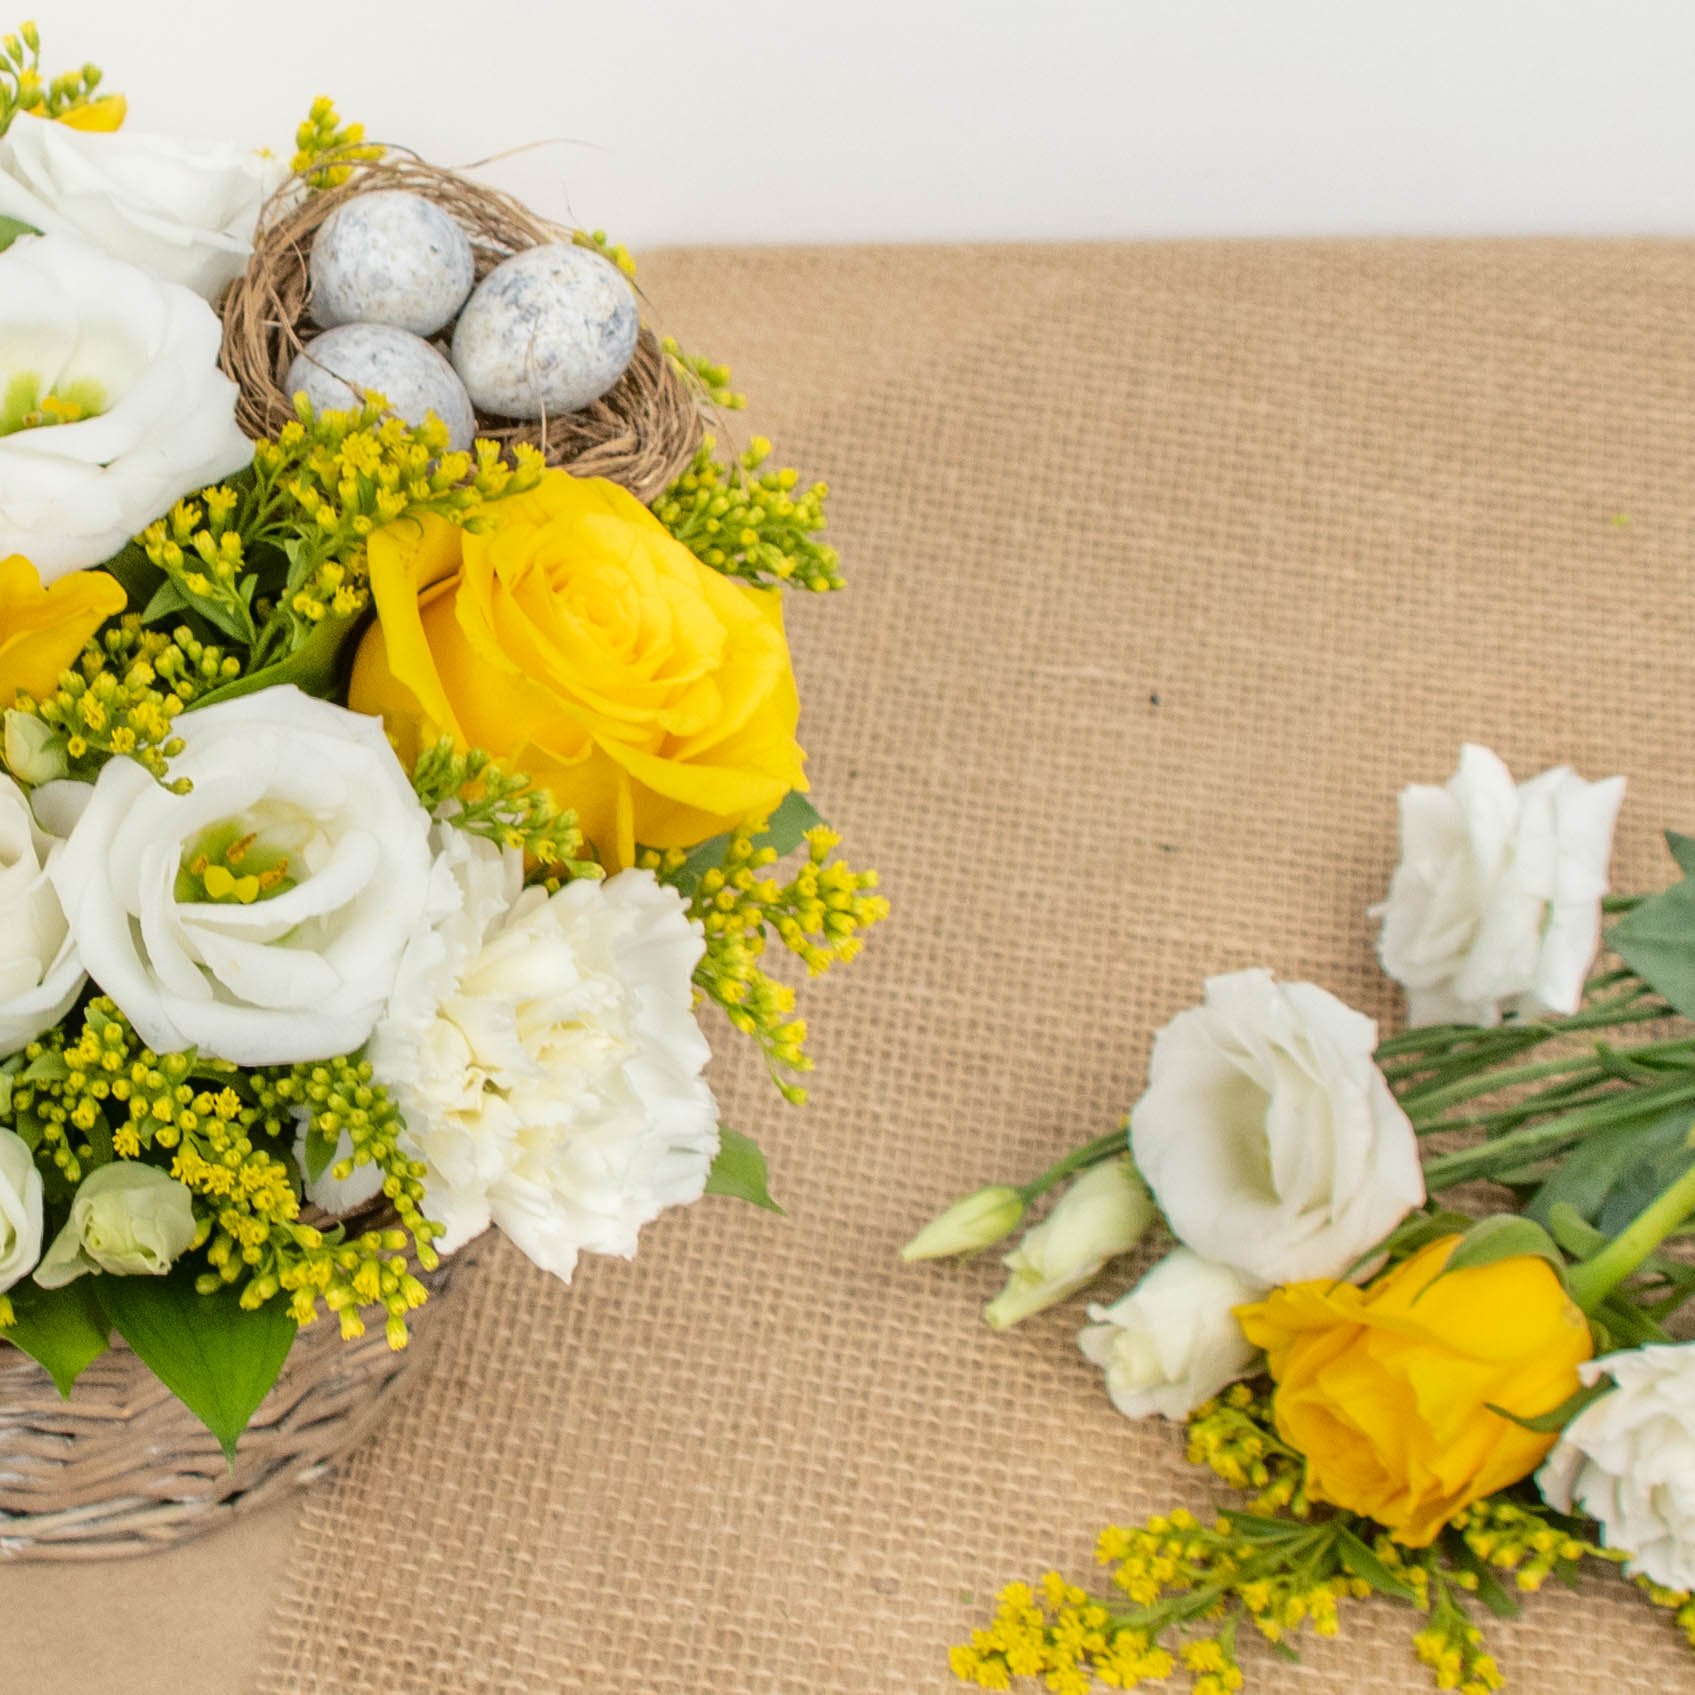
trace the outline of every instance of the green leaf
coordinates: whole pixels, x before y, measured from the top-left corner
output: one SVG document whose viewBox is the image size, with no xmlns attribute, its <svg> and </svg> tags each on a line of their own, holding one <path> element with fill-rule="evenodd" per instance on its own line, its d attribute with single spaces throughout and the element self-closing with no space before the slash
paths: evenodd
<svg viewBox="0 0 1695 1695">
<path fill-rule="evenodd" d="M 1542 1258 L 1563 1278 L 1566 1268 L 1566 1261 L 1554 1241 L 1540 1224 L 1520 1214 L 1497 1214 L 1475 1222 L 1450 1255 L 1437 1279 L 1415 1298 L 1415 1303 L 1436 1282 L 1456 1271 L 1487 1266 L 1509 1258 L 1532 1256 Z"/>
<path fill-rule="evenodd" d="M 1272 1651 L 1277 1657 L 1288 1663 L 1297 1665 L 1302 1663 L 1299 1653 L 1285 1641 L 1279 1640 L 1268 1643 Z"/>
<path fill-rule="evenodd" d="M 70 1072 L 68 1063 L 61 1052 L 48 1049 L 37 1056 L 15 1079 L 17 1083 L 64 1082 L 69 1076 Z"/>
<path fill-rule="evenodd" d="M 1548 1222 L 1551 1233 L 1559 1246 L 1577 1261 L 1591 1257 L 1608 1243 L 1609 1238 L 1590 1224 L 1568 1202 L 1555 1202 Z"/>
<path fill-rule="evenodd" d="M 1691 1119 L 1686 1109 L 1677 1133 L 1669 1146 L 1654 1147 L 1622 1174 L 1609 1192 L 1596 1220 L 1597 1226 L 1608 1237 L 1616 1236 L 1631 1224 L 1637 1216 L 1684 1176 L 1695 1161 L 1695 1151 L 1688 1145 Z"/>
<path fill-rule="evenodd" d="M 1607 932 L 1605 944 L 1680 1014 L 1695 1018 L 1695 877 L 1687 876 L 1680 882 L 1643 900 Z"/>
<path fill-rule="evenodd" d="M 1695 876 L 1695 838 L 1668 829 L 1664 832 L 1667 846 L 1674 860 L 1686 877 Z"/>
<path fill-rule="evenodd" d="M 343 653 L 361 620 L 361 615 L 339 616 L 331 613 L 317 623 L 305 642 L 285 659 L 207 692 L 196 701 L 197 708 L 245 695 L 277 685 L 294 684 L 304 692 L 325 699 L 337 693 Z"/>
<path fill-rule="evenodd" d="M 1497 1617 L 1510 1620 L 1519 1617 L 1522 1609 L 1516 1599 L 1501 1583 L 1492 1568 L 1472 1550 L 1460 1533 L 1449 1531 L 1443 1538 L 1444 1549 L 1453 1564 L 1476 1579 L 1475 1595 Z"/>
<path fill-rule="evenodd" d="M 307 1182 L 316 1183 L 334 1161 L 340 1137 L 328 1135 L 314 1126 L 309 1128 L 305 1145 L 305 1161 Z"/>
<path fill-rule="evenodd" d="M 825 822 L 812 804 L 800 791 L 791 791 L 771 816 L 764 831 L 752 838 L 756 848 L 771 846 L 781 859 L 799 846 L 807 831 Z M 689 896 L 705 872 L 721 864 L 733 836 L 727 833 L 710 839 L 691 850 L 681 869 L 667 880 Z"/>
<path fill-rule="evenodd" d="M 1654 1120 L 1630 1122 L 1593 1131 L 1565 1153 L 1557 1168 L 1551 1173 L 1525 1208 L 1526 1215 L 1547 1226 L 1557 1205 L 1569 1205 L 1583 1220 L 1597 1222 L 1614 1190 L 1640 1162 L 1684 1143 L 1695 1116 L 1688 1107 L 1679 1107 Z"/>
<path fill-rule="evenodd" d="M 1396 1599 L 1410 1602 L 1416 1599 L 1413 1591 L 1392 1573 L 1362 1540 L 1339 1520 L 1333 1523 L 1338 1554 L 1342 1563 L 1350 1573 L 1368 1583 L 1378 1592 Z"/>
<path fill-rule="evenodd" d="M 1531 1418 L 1523 1417 L 1493 1403 L 1486 1403 L 1488 1410 L 1528 1431 L 1539 1434 L 1558 1434 L 1574 1418 L 1589 1405 L 1611 1391 L 1616 1386 L 1609 1380 L 1604 1380 L 1593 1385 L 1579 1389 L 1558 1406 L 1547 1413 Z"/>
<path fill-rule="evenodd" d="M 110 1327 L 95 1288 L 96 1278 L 86 1276 L 56 1290 L 43 1290 L 32 1284 L 17 1286 L 11 1296 L 16 1319 L 1 1335 L 27 1353 L 49 1372 L 62 1397 L 68 1399 L 75 1380 L 88 1365 L 107 1349 Z"/>
<path fill-rule="evenodd" d="M 8 216 L 0 216 L 0 252 L 6 251 L 19 236 L 44 234 L 40 229 L 22 220 Z"/>
<path fill-rule="evenodd" d="M 785 1211 L 771 1196 L 768 1187 L 766 1159 L 756 1143 L 746 1136 L 728 1127 L 720 1127 L 720 1149 L 708 1175 L 705 1192 L 739 1199 L 780 1215 Z"/>
<path fill-rule="evenodd" d="M 1445 1210 L 1430 1214 L 1413 1214 L 1380 1243 L 1364 1251 L 1335 1279 L 1332 1288 L 1348 1281 L 1367 1264 L 1385 1253 L 1393 1257 L 1409 1255 L 1447 1235 L 1463 1234 L 1474 1222 L 1470 1215 Z"/>
<path fill-rule="evenodd" d="M 189 601 L 177 583 L 166 577 L 158 585 L 141 613 L 142 623 L 152 623 L 188 609 Z"/>
<path fill-rule="evenodd" d="M 183 1263 L 163 1277 L 102 1277 L 99 1295 L 111 1322 L 142 1361 L 215 1435 L 232 1465 L 239 1437 L 280 1373 L 298 1330 L 284 1303 L 273 1300 L 252 1311 L 241 1309 L 237 1292 L 228 1286 L 208 1296 L 194 1290 L 195 1271 Z"/>
<path fill-rule="evenodd" d="M 114 577 L 124 589 L 132 610 L 146 606 L 165 580 L 164 573 L 147 559 L 145 551 L 140 544 L 133 540 L 98 568 Z"/>
</svg>

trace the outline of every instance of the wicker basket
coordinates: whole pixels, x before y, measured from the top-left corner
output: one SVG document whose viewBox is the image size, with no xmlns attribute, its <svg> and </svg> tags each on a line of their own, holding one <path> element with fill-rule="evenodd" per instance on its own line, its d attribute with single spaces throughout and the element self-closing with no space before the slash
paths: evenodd
<svg viewBox="0 0 1695 1695">
<path fill-rule="evenodd" d="M 280 1377 L 241 1439 L 233 1468 L 227 1464 L 217 1440 L 119 1340 L 78 1378 L 69 1401 L 62 1400 L 47 1372 L 16 1348 L 0 1348 L 0 1559 L 86 1559 L 136 1555 L 204 1533 L 318 1478 L 338 1456 L 358 1442 L 391 1406 L 403 1377 L 415 1367 L 474 1257 L 475 1243 L 423 1276 L 432 1298 L 412 1316 L 413 1343 L 399 1354 L 389 1350 L 380 1321 L 355 1342 L 343 1342 L 334 1319 L 321 1319 L 301 1332 Z"/>
</svg>

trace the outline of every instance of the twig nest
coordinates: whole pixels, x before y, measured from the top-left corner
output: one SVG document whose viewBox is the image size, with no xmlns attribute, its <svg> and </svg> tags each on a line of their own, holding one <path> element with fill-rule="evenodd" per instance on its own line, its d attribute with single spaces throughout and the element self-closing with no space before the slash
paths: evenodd
<svg viewBox="0 0 1695 1695">
<path fill-rule="evenodd" d="M 470 397 L 450 364 L 432 345 L 408 331 L 378 324 L 352 323 L 332 328 L 308 343 L 290 365 L 285 381 L 289 394 L 304 392 L 316 410 L 357 408 L 368 390 L 383 394 L 393 412 L 413 425 L 420 425 L 432 411 L 447 428 L 451 450 L 467 451 L 475 438 L 476 424 Z"/>
<path fill-rule="evenodd" d="M 476 265 L 468 235 L 439 205 L 420 195 L 400 190 L 380 190 L 352 197 L 337 207 L 320 227 L 311 247 L 309 311 L 313 321 L 326 329 L 355 322 L 383 324 L 427 338 L 446 327 L 472 292 Z"/>
<path fill-rule="evenodd" d="M 570 244 L 548 244 L 524 250 L 496 266 L 476 288 L 460 316 L 452 338 L 452 361 L 477 408 L 504 417 L 525 419 L 581 410 L 609 392 L 631 364 L 640 325 L 635 293 L 615 266 L 590 249 Z"/>
<path fill-rule="evenodd" d="M 217 302 L 224 329 L 221 369 L 238 384 L 237 424 L 251 437 L 272 435 L 295 417 L 289 373 L 312 331 L 308 313 L 309 255 L 317 231 L 342 207 L 381 192 L 401 190 L 435 203 L 470 238 L 476 273 L 484 277 L 520 251 L 573 240 L 572 232 L 540 218 L 512 197 L 393 149 L 381 161 L 351 161 L 346 182 L 307 193 L 299 176 L 284 184 L 263 212 L 246 273 Z M 476 435 L 496 439 L 504 449 L 527 444 L 542 453 L 547 463 L 581 476 L 607 477 L 648 503 L 658 496 L 690 463 L 705 430 L 699 392 L 668 358 L 652 326 L 643 324 L 628 368 L 605 394 L 577 412 L 550 411 L 543 419 L 515 419 L 486 412 L 476 418 Z"/>
</svg>

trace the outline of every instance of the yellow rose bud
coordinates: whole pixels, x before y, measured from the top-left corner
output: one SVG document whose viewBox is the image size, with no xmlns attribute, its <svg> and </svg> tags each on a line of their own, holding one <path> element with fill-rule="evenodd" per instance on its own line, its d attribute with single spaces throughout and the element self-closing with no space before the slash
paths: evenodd
<svg viewBox="0 0 1695 1695">
<path fill-rule="evenodd" d="M 471 534 L 435 516 L 397 521 L 373 533 L 367 548 L 377 620 L 358 651 L 348 704 L 355 712 L 380 713 L 406 761 L 445 734 L 461 748 L 480 747 L 531 777 L 577 814 L 580 827 L 610 870 L 632 865 L 637 843 L 661 849 L 690 846 L 774 810 L 789 790 L 806 787 L 795 732 L 798 703 L 777 593 L 733 581 L 703 565 L 630 494 L 609 482 L 549 471 L 534 490 L 489 504 L 483 530 Z"/>
<path fill-rule="evenodd" d="M 20 690 L 40 698 L 55 689 L 60 673 L 72 666 L 88 638 L 109 618 L 122 611 L 126 603 L 125 591 L 110 574 L 91 570 L 71 571 L 44 589 L 35 566 L 20 554 L 0 560 L 0 708 L 9 707 Z"/>
<path fill-rule="evenodd" d="M 1492 1404 L 1525 1419 L 1551 1412 L 1580 1388 L 1578 1365 L 1593 1353 L 1588 1324 L 1546 1261 L 1524 1255 L 1438 1277 L 1460 1239 L 1457 1234 L 1434 1242 L 1366 1288 L 1322 1279 L 1283 1287 L 1236 1313 L 1250 1341 L 1265 1349 L 1276 1388 L 1273 1404 L 1279 1435 L 1308 1459 L 1310 1496 L 1371 1516 L 1411 1547 L 1426 1547 L 1459 1509 L 1524 1477 L 1536 1467 L 1555 1442 L 1489 1409 Z"/>
</svg>

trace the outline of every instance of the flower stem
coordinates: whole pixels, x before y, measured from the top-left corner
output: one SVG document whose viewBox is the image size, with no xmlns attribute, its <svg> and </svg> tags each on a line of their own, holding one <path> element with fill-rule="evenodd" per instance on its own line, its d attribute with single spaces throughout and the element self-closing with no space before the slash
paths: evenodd
<svg viewBox="0 0 1695 1695">
<path fill-rule="evenodd" d="M 1573 1300 L 1587 1312 L 1593 1312 L 1617 1285 L 1639 1268 L 1667 1236 L 1695 1212 L 1695 1164 L 1643 1210 L 1619 1235 L 1591 1258 L 1570 1271 L 1568 1281 Z"/>
<path fill-rule="evenodd" d="M 1123 1127 L 1073 1150 L 1029 1182 L 1019 1187 L 1019 1194 L 1026 1205 L 1074 1173 L 1119 1153 L 1127 1151 L 1127 1135 Z"/>
</svg>

